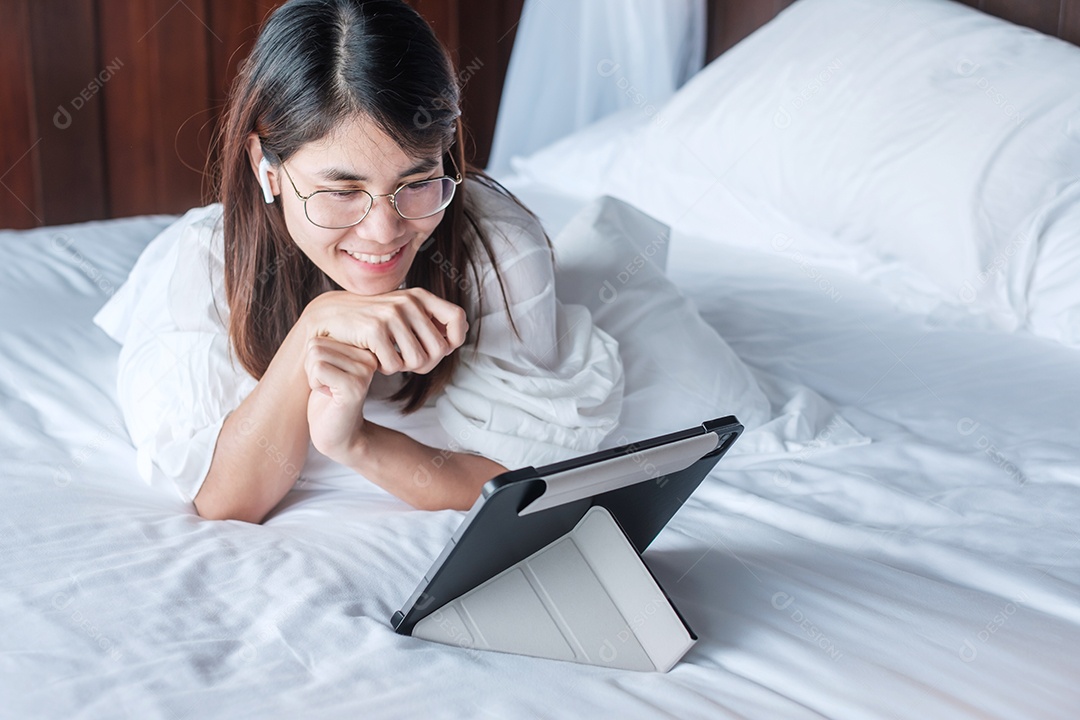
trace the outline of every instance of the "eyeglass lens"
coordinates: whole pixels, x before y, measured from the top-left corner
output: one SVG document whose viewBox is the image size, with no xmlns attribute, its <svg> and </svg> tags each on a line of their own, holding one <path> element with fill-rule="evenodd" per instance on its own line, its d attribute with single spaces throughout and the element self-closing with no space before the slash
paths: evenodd
<svg viewBox="0 0 1080 720">
<path fill-rule="evenodd" d="M 317 225 L 329 228 L 341 228 L 355 225 L 363 219 L 371 209 L 373 202 L 372 196 L 363 190 L 323 191 L 315 193 L 306 202 L 306 211 L 310 220 Z M 393 197 L 393 204 L 399 215 L 405 219 L 419 219 L 431 216 L 448 206 L 454 195 L 456 185 L 451 178 L 443 177 L 408 184 L 399 188 Z"/>
</svg>

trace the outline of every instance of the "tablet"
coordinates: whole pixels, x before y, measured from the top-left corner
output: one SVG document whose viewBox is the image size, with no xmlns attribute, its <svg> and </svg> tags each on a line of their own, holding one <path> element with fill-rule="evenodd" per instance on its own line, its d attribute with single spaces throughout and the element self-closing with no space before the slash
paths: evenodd
<svg viewBox="0 0 1080 720">
<path fill-rule="evenodd" d="M 411 635 L 418 622 L 572 532 L 593 506 L 599 506 L 614 520 L 638 555 L 645 550 L 744 430 L 733 415 L 704 422 L 695 427 L 541 467 L 527 467 L 500 474 L 486 483 L 482 493 L 402 609 L 394 614 L 390 623 L 398 633 Z"/>
</svg>

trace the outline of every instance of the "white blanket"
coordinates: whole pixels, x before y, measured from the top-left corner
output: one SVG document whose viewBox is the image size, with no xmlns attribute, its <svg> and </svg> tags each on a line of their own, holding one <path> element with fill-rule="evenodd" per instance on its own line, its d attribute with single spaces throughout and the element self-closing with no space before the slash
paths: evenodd
<svg viewBox="0 0 1080 720">
<path fill-rule="evenodd" d="M 1079 708 L 1080 540 L 1074 528 L 1080 510 L 1079 359 L 1075 351 L 1024 335 L 940 326 L 894 309 L 880 293 L 837 271 L 828 271 L 828 291 L 788 256 L 738 251 L 703 240 L 675 238 L 667 272 L 757 374 L 783 423 L 809 422 L 795 394 L 803 384 L 837 406 L 843 419 L 874 442 L 832 447 L 829 424 L 801 446 L 749 447 L 724 459 L 644 556 L 701 640 L 668 674 L 641 674 L 442 646 L 394 634 L 388 623 L 461 520 L 460 512 L 416 512 L 367 484 L 296 488 L 264 525 L 201 520 L 179 499 L 143 485 L 114 400 L 116 345 L 89 321 L 165 219 L 144 218 L 0 235 L 0 306 L 4 307 L 0 429 L 0 615 L 0 715 L 7 717 L 451 717 L 1072 718 Z"/>
</svg>

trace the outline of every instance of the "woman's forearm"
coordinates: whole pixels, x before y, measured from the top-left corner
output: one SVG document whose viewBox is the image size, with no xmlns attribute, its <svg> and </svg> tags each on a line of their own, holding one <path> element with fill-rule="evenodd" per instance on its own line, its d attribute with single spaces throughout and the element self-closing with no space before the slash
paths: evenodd
<svg viewBox="0 0 1080 720">
<path fill-rule="evenodd" d="M 369 480 L 418 509 L 429 510 L 451 509 L 468 510 L 479 495 L 486 481 L 507 470 L 500 464 L 481 456 L 436 449 L 421 443 L 400 432 L 365 421 L 364 428 L 364 441 L 353 450 L 348 465 Z"/>
<path fill-rule="evenodd" d="M 319 333 L 319 302 L 313 302 L 291 330 L 256 387 L 227 418 L 218 437 L 208 475 L 194 501 L 199 515 L 211 519 L 237 519 L 255 523 L 261 522 L 293 486 L 303 468 L 311 438 L 308 422 L 308 404 L 311 391 L 304 365 L 308 340 Z M 435 449 L 396 431 L 364 421 L 362 442 L 352 450 L 345 464 L 384 489 L 419 509 L 468 509 L 478 496 L 484 483 L 507 468 L 480 456 Z"/>
<path fill-rule="evenodd" d="M 208 474 L 194 502 L 199 515 L 211 519 L 236 519 L 254 523 L 260 523 L 293 486 L 304 466 L 310 440 L 307 419 L 308 385 L 303 367 L 305 346 L 310 330 L 305 317 L 301 317 L 289 333 L 255 388 L 227 418 L 219 434 Z"/>
</svg>

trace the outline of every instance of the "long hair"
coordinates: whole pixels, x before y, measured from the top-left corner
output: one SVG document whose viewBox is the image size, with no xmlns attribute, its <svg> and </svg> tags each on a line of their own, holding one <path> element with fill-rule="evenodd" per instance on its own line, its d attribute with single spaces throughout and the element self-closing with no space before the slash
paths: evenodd
<svg viewBox="0 0 1080 720">
<path fill-rule="evenodd" d="M 517 200 L 482 172 L 467 169 L 464 156 L 459 87 L 450 58 L 425 20 L 401 0 L 291 0 L 275 11 L 267 20 L 230 90 L 221 137 L 219 199 L 223 203 L 225 287 L 230 314 L 229 341 L 241 365 L 259 380 L 308 303 L 325 291 L 343 289 L 320 269 L 293 243 L 285 224 L 281 203 L 265 204 L 245 145 L 251 132 L 258 134 L 265 156 L 274 164 L 286 161 L 305 144 L 323 138 L 342 122 L 359 114 L 369 117 L 410 156 L 442 155 L 444 168 L 454 167 Z M 434 232 L 415 258 L 406 278 L 408 287 L 419 287 L 468 310 L 469 275 L 479 297 L 481 277 L 480 252 L 495 264 L 492 248 L 470 203 L 464 182 Z M 412 413 L 447 384 L 460 358 L 456 350 L 427 375 L 409 373 L 403 387 L 390 399 L 403 403 L 403 413 Z M 468 317 L 471 337 L 473 321 L 478 339 L 483 311 L 476 307 L 476 318 Z M 506 303 L 505 287 L 499 274 L 502 301 Z"/>
</svg>

